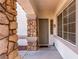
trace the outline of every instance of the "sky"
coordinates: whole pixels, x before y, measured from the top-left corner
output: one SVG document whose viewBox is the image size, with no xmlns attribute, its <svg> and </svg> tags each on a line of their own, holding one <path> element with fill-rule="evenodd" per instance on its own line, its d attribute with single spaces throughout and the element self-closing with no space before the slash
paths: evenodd
<svg viewBox="0 0 79 59">
<path fill-rule="evenodd" d="M 17 3 L 17 10 L 16 8 L 17 12 L 17 19 L 18 25 L 17 34 L 20 35 L 27 35 L 27 15 L 20 5 Z"/>
</svg>

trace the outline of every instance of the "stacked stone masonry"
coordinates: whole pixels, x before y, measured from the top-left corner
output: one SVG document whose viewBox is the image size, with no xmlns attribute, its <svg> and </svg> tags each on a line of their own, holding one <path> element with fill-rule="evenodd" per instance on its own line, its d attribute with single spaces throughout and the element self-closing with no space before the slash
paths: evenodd
<svg viewBox="0 0 79 59">
<path fill-rule="evenodd" d="M 16 59 L 14 58 L 18 55 L 17 50 L 17 42 L 16 44 L 18 37 L 17 39 L 16 31 L 17 27 L 16 18 L 17 13 L 16 12 L 16 0 L 0 0 L 0 59 Z"/>
<path fill-rule="evenodd" d="M 27 20 L 28 25 L 27 28 L 28 30 L 27 30 L 27 35 L 29 37 L 29 40 L 31 40 L 32 39 L 33 41 L 28 41 L 28 46 L 27 46 L 27 50 L 29 50 L 29 51 L 34 51 L 38 49 L 38 41 L 37 41 L 37 31 L 36 31 L 37 29 L 36 19 L 29 19 Z M 28 39 L 28 38 L 27 39 Z"/>
<path fill-rule="evenodd" d="M 28 27 L 27 25 L 28 29 L 27 27 L 28 30 L 27 31 L 28 37 L 36 37 L 36 19 L 28 19 L 27 21 L 28 23 Z"/>
<path fill-rule="evenodd" d="M 35 42 L 28 42 L 27 51 L 36 51 L 38 49 L 37 42 L 38 41 L 33 41 Z"/>
</svg>

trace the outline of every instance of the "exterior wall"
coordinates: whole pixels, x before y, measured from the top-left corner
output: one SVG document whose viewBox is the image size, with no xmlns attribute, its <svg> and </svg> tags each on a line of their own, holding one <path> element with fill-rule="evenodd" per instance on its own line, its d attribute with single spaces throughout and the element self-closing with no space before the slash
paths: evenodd
<svg viewBox="0 0 79 59">
<path fill-rule="evenodd" d="M 55 35 L 53 38 L 54 38 L 55 45 L 57 49 L 63 58 L 64 59 L 78 59 L 78 51 L 77 48 L 78 50 L 77 46 L 72 45 L 70 42 L 68 42 L 61 38 Z"/>
<path fill-rule="evenodd" d="M 53 45 L 54 40 L 53 39 L 53 34 L 55 33 L 51 34 L 50 31 L 50 20 L 54 20 L 53 21 L 55 20 L 51 18 L 47 19 L 49 20 L 49 45 Z"/>
<path fill-rule="evenodd" d="M 56 35 L 57 35 L 57 20 L 56 16 L 54 16 L 48 20 L 50 21 L 50 19 L 53 19 L 53 34 L 51 36 L 50 30 L 50 26 L 49 29 L 49 45 L 53 45 L 54 44 L 54 40 L 53 36 Z M 50 25 L 50 22 L 49 23 Z"/>
<path fill-rule="evenodd" d="M 16 31 L 17 27 L 16 18 L 17 13 L 16 15 L 16 0 L 0 0 L 0 59 L 15 59 L 16 56 L 18 56 L 17 49 L 17 43 L 16 42 L 18 38 L 17 39 Z"/>
<path fill-rule="evenodd" d="M 57 36 L 57 15 L 61 13 L 64 8 L 68 6 L 67 5 L 70 3 L 66 3 L 68 4 L 64 5 L 64 7 L 61 7 L 59 11 L 54 17 L 54 24 L 56 24 L 56 28 L 54 28 L 54 36 L 53 37 L 55 45 L 57 49 L 63 58 L 64 59 L 78 59 L 78 50 L 76 49 L 78 49 L 76 45 L 74 45 L 71 43 L 65 40 L 64 39 Z M 72 2 L 71 0 L 70 4 L 71 2 Z M 62 3 L 62 5 L 63 5 L 63 4 Z M 77 40 L 77 42 L 78 42 L 78 41 Z M 68 52 L 68 53 L 67 54 L 67 52 Z"/>
</svg>

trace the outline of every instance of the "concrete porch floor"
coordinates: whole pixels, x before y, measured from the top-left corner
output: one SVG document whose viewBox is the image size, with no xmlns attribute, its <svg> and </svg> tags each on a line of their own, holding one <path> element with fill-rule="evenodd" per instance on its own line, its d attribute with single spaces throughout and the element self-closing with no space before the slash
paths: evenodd
<svg viewBox="0 0 79 59">
<path fill-rule="evenodd" d="M 49 47 L 41 48 L 37 51 L 20 51 L 18 52 L 20 55 L 22 59 L 63 59 L 57 50 L 54 46 Z"/>
</svg>

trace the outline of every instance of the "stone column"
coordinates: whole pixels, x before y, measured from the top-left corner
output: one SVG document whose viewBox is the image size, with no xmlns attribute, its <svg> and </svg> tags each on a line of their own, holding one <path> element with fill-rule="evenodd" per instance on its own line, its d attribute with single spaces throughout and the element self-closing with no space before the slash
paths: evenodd
<svg viewBox="0 0 79 59">
<path fill-rule="evenodd" d="M 17 39 L 16 31 L 17 27 L 16 18 L 16 0 L 0 0 L 0 59 L 16 59 L 14 58 L 18 55 L 17 50 L 17 43 L 16 42 L 18 38 Z"/>
<path fill-rule="evenodd" d="M 28 27 L 27 36 L 30 37 L 36 37 L 36 20 L 34 19 L 28 19 L 27 22 L 28 24 L 27 29 Z"/>
<path fill-rule="evenodd" d="M 27 50 L 33 51 L 31 50 L 37 50 L 37 29 L 36 24 L 37 26 L 36 22 L 36 18 L 28 18 L 27 23 L 28 23 L 27 28 L 28 29 L 27 32 L 27 38 L 28 36 L 27 40 L 28 38 L 28 43 Z M 30 15 L 30 17 L 31 17 L 31 16 Z"/>
</svg>

